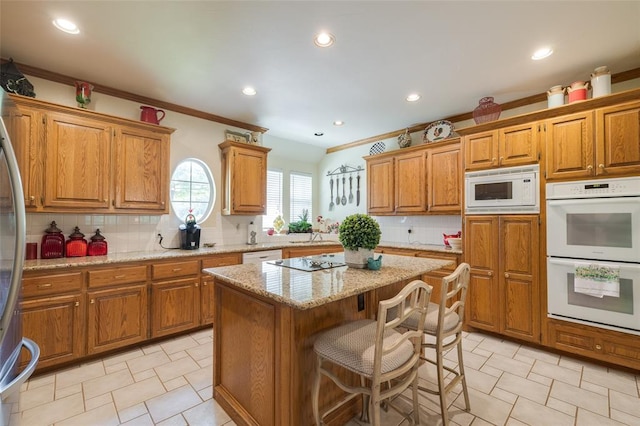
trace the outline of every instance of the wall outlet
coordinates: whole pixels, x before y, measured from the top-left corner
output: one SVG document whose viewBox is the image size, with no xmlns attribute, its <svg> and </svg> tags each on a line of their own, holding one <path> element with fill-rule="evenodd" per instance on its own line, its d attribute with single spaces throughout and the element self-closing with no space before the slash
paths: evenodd
<svg viewBox="0 0 640 426">
<path fill-rule="evenodd" d="M 414 231 L 413 230 L 412 227 L 409 227 L 407 231 L 409 235 L 410 234 Z"/>
</svg>

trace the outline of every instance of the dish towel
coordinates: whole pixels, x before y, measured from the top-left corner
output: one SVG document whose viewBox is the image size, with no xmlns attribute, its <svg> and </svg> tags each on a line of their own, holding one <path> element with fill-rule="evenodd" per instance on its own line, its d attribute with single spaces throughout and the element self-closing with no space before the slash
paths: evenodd
<svg viewBox="0 0 640 426">
<path fill-rule="evenodd" d="M 574 292 L 601 298 L 604 296 L 616 297 L 620 297 L 619 278 L 620 270 L 619 266 L 614 266 L 594 264 L 575 264 Z"/>
</svg>

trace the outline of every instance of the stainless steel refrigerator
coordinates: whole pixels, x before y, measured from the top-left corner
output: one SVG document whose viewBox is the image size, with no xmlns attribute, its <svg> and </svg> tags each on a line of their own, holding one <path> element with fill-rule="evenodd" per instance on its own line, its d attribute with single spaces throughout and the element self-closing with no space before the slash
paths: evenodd
<svg viewBox="0 0 640 426">
<path fill-rule="evenodd" d="M 22 336 L 19 306 L 21 283 L 25 252 L 26 220 L 23 191 L 16 158 L 12 145 L 8 129 L 18 130 L 15 120 L 18 113 L 14 103 L 4 91 L 0 89 L 0 400 L 0 426 L 9 424 L 10 415 L 19 403 L 20 387 L 32 374 L 37 364 L 40 352 L 36 343 Z M 19 370 L 19 363 L 22 347 L 30 352 L 30 361 L 22 371 Z"/>
</svg>

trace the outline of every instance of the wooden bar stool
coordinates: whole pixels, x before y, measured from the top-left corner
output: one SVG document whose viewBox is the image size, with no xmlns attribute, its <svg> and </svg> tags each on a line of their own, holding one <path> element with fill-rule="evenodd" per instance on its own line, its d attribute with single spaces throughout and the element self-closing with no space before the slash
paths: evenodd
<svg viewBox="0 0 640 426">
<path fill-rule="evenodd" d="M 373 426 L 380 426 L 380 405 L 383 400 L 390 403 L 392 399 L 413 384 L 413 422 L 419 425 L 418 392 L 417 383 L 423 333 L 422 326 L 425 322 L 426 308 L 430 298 L 432 287 L 422 281 L 415 280 L 408 284 L 394 297 L 379 303 L 377 320 L 361 320 L 349 322 L 324 332 L 318 336 L 314 344 L 314 350 L 317 356 L 312 392 L 313 415 L 317 426 L 323 425 L 322 419 L 343 404 L 362 394 L 364 401 L 369 401 L 368 410 Z M 321 415 L 319 411 L 319 395 L 322 376 L 326 376 L 344 391 L 350 394 L 328 409 Z M 360 375 L 360 386 L 349 385 L 343 381 L 329 368 L 334 365 Z M 418 325 L 415 330 L 396 329 L 411 316 L 417 317 Z M 406 418 L 411 420 L 411 416 L 402 413 Z M 363 414 L 366 409 L 363 403 Z"/>
</svg>

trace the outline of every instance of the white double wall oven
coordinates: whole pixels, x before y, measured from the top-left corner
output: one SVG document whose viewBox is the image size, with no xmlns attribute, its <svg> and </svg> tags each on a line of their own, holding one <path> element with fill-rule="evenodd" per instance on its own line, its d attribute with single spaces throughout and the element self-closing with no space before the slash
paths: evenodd
<svg viewBox="0 0 640 426">
<path fill-rule="evenodd" d="M 640 177 L 630 177 L 556 183 L 549 183 L 546 187 L 547 227 L 547 284 L 548 316 L 554 318 L 640 335 Z"/>
</svg>

